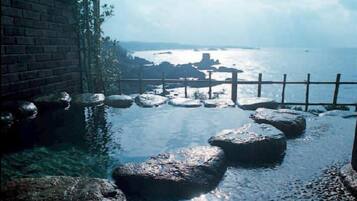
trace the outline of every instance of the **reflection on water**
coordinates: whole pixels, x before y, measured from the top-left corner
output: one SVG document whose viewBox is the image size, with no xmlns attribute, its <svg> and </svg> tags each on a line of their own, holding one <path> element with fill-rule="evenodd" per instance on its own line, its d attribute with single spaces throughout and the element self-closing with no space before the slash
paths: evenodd
<svg viewBox="0 0 357 201">
<path fill-rule="evenodd" d="M 242 80 L 247 80 L 251 81 L 258 80 L 258 73 L 263 73 L 263 80 L 270 81 L 282 81 L 283 74 L 287 74 L 287 81 L 302 81 L 306 80 L 307 73 L 311 73 L 311 81 L 335 81 L 337 73 L 342 73 L 341 81 L 357 81 L 357 48 L 343 49 L 310 49 L 308 53 L 304 49 L 282 48 L 264 48 L 262 49 L 231 49 L 214 51 L 170 50 L 173 54 L 154 54 L 161 51 L 139 51 L 134 53 L 134 56 L 145 58 L 157 64 L 166 61 L 176 64 L 194 63 L 200 61 L 203 53 L 210 53 L 212 59 L 219 59 L 221 64 L 216 66 L 226 66 L 243 70 L 243 73 L 239 73 L 238 78 Z M 314 102 L 332 102 L 334 85 L 311 85 L 310 96 L 310 100 Z M 287 85 L 286 90 L 286 101 L 293 102 L 304 102 L 305 98 L 305 85 Z M 353 103 L 357 101 L 357 87 L 354 85 L 340 85 L 339 101 L 346 103 Z M 281 85 L 263 85 L 261 95 L 281 101 Z M 244 97 L 257 96 L 257 85 L 245 85 L 243 86 L 238 86 L 238 96 Z M 231 73 L 213 73 L 212 78 L 219 80 L 224 80 L 231 77 Z M 218 92 L 226 89 L 226 96 L 230 96 L 230 85 L 220 85 L 213 88 L 213 92 Z M 182 89 L 177 89 L 174 93 L 184 94 Z M 209 89 L 198 89 L 206 93 Z M 197 90 L 192 89 L 188 92 L 191 94 Z"/>
</svg>

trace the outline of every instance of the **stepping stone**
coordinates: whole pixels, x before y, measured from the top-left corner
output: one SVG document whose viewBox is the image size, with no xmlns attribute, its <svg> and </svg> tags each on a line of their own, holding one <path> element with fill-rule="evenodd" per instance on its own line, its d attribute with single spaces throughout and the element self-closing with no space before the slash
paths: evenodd
<svg viewBox="0 0 357 201">
<path fill-rule="evenodd" d="M 40 107 L 47 108 L 66 108 L 70 106 L 71 97 L 70 96 L 67 92 L 59 92 L 57 93 L 49 94 L 37 97 L 33 99 L 34 103 Z"/>
<path fill-rule="evenodd" d="M 137 195 L 143 195 L 156 197 L 175 198 L 191 198 L 200 194 L 211 190 L 218 184 L 226 169 L 225 162 L 225 156 L 223 150 L 217 147 L 203 146 L 183 149 L 175 152 L 161 154 L 150 159 L 142 163 L 137 164 L 131 163 L 115 168 L 112 176 L 118 186 L 126 193 Z"/>
<path fill-rule="evenodd" d="M 38 112 L 38 110 L 35 104 L 31 102 L 27 101 L 3 101 L 5 102 L 1 102 L 1 107 L 0 105 L 1 111 L 3 111 L 10 112 L 15 115 L 15 117 L 20 119 L 25 118 L 32 119 L 36 117 Z"/>
<path fill-rule="evenodd" d="M 340 175 L 344 185 L 345 185 L 347 189 L 351 192 L 353 196 L 357 197 L 357 172 L 353 169 L 351 164 L 348 164 L 341 168 Z"/>
<path fill-rule="evenodd" d="M 98 93 L 82 93 L 84 94 L 79 94 L 75 96 L 74 97 L 73 102 L 78 105 L 83 106 L 93 106 L 102 105 L 104 102 L 105 98 L 104 94 Z"/>
<path fill-rule="evenodd" d="M 239 98 L 237 102 L 238 106 L 244 110 L 255 110 L 259 108 L 264 108 L 275 109 L 280 105 L 272 99 L 268 98 L 260 97 L 251 97 L 249 98 Z"/>
<path fill-rule="evenodd" d="M 7 182 L 1 188 L 1 200 L 35 201 L 39 200 L 48 201 L 52 200 L 61 201 L 69 201 L 67 200 L 76 201 L 89 200 L 122 201 L 126 201 L 125 195 L 112 183 L 105 179 L 59 176 L 46 176 L 48 177 L 32 178 L 22 178 Z"/>
<path fill-rule="evenodd" d="M 201 102 L 202 101 L 193 99 L 185 98 L 172 98 L 174 99 L 170 99 L 169 104 L 174 106 L 183 107 L 199 107 L 201 106 Z"/>
<path fill-rule="evenodd" d="M 107 96 L 105 99 L 105 104 L 112 107 L 121 108 L 126 108 L 130 107 L 133 103 L 133 98 L 131 96 L 125 95 L 110 95 L 112 96 Z"/>
<path fill-rule="evenodd" d="M 157 95 L 151 94 L 144 94 L 137 96 L 135 99 L 136 104 L 142 107 L 156 107 L 158 106 L 166 103 L 168 99 L 165 97 Z"/>
<path fill-rule="evenodd" d="M 14 123 L 14 115 L 13 117 L 12 113 L 8 112 L 0 112 L 0 128 L 10 128 Z"/>
<path fill-rule="evenodd" d="M 329 116 L 333 116 L 345 118 L 357 117 L 357 112 L 341 110 L 332 110 L 330 111 L 329 111 L 322 113 L 319 114 L 320 117 Z"/>
<path fill-rule="evenodd" d="M 233 107 L 235 106 L 234 102 L 230 99 L 207 99 L 209 100 L 204 100 L 204 106 L 209 108 L 213 108 L 217 107 L 218 108 Z"/>
<path fill-rule="evenodd" d="M 256 111 L 251 117 L 255 122 L 269 124 L 275 127 L 280 130 L 289 138 L 297 137 L 303 133 L 306 127 L 306 121 L 304 117 L 302 115 L 294 114 L 287 112 L 282 111 L 263 108 L 260 108 L 256 110 Z"/>
<path fill-rule="evenodd" d="M 283 158 L 286 148 L 286 140 L 285 136 L 281 131 L 270 125 L 264 124 L 259 124 L 254 123 L 250 124 L 246 124 L 238 129 L 230 129 L 224 130 L 220 132 L 215 136 L 211 137 L 208 141 L 212 146 L 217 146 L 223 149 L 228 159 L 239 162 L 274 162 L 279 160 Z"/>
</svg>

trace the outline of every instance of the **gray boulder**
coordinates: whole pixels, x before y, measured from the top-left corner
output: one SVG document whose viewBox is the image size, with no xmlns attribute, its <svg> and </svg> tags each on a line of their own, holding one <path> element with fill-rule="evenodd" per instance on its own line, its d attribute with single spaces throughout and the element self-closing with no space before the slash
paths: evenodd
<svg viewBox="0 0 357 201">
<path fill-rule="evenodd" d="M 158 106 L 166 103 L 168 99 L 165 97 L 157 95 L 151 94 L 144 94 L 137 96 L 135 99 L 136 104 L 142 107 L 156 107 Z"/>
<path fill-rule="evenodd" d="M 55 201 L 69 201 L 67 200 L 76 201 L 88 200 L 95 201 L 125 201 L 126 199 L 124 194 L 113 184 L 107 180 L 94 178 L 67 177 L 65 176 L 46 176 L 48 177 L 34 178 L 26 178 L 18 179 L 5 183 L 1 188 L 1 200 L 6 201 L 11 201 L 15 200 L 20 201 Z"/>
<path fill-rule="evenodd" d="M 269 124 L 277 128 L 283 132 L 288 138 L 296 137 L 302 134 L 304 131 L 306 127 L 306 122 L 305 118 L 301 115 L 297 114 L 294 114 L 290 112 L 284 112 L 284 110 L 275 110 L 263 108 L 260 108 L 256 110 L 256 111 L 251 117 L 255 122 Z"/>
<path fill-rule="evenodd" d="M 347 164 L 341 168 L 340 175 L 343 182 L 345 186 L 349 189 L 353 196 L 357 197 L 357 172 L 353 169 L 351 164 Z"/>
<path fill-rule="evenodd" d="M 133 98 L 131 96 L 125 95 L 110 95 L 112 96 L 107 96 L 105 99 L 105 104 L 112 107 L 121 108 L 126 108 L 130 107 L 133 103 Z"/>
<path fill-rule="evenodd" d="M 201 105 L 201 101 L 199 100 L 191 99 L 187 98 L 183 98 L 179 97 L 180 98 L 176 98 L 170 99 L 169 104 L 174 106 L 183 107 L 200 107 Z"/>
<path fill-rule="evenodd" d="M 224 153 L 219 147 L 201 146 L 200 147 L 188 148 L 177 151 L 178 152 L 160 154 L 140 164 L 128 164 L 115 168 L 113 172 L 113 178 L 118 186 L 125 192 L 130 194 L 151 196 L 156 197 L 185 198 L 189 198 L 211 190 L 217 185 L 226 170 Z"/>
<path fill-rule="evenodd" d="M 102 105 L 104 102 L 105 98 L 104 94 L 98 93 L 82 93 L 84 94 L 79 94 L 74 96 L 73 103 L 82 106 L 93 106 Z"/>
<path fill-rule="evenodd" d="M 59 93 L 54 93 L 41 96 L 39 96 L 33 99 L 34 103 L 41 108 L 41 107 L 46 108 L 65 108 L 69 107 L 71 99 L 70 95 L 66 92 L 57 92 Z"/>
<path fill-rule="evenodd" d="M 327 116 L 333 116 L 345 118 L 357 117 L 357 112 L 341 110 L 332 110 L 330 111 L 329 111 L 322 113 L 319 114 L 320 117 Z"/>
<path fill-rule="evenodd" d="M 233 107 L 235 106 L 234 102 L 230 99 L 207 99 L 209 100 L 204 100 L 204 106 L 209 108 L 213 108 L 217 107 L 218 108 Z"/>
<path fill-rule="evenodd" d="M 35 104 L 31 102 L 27 101 L 2 101 L 0 106 L 1 110 L 2 111 L 6 112 L 10 112 L 16 116 L 14 117 L 21 119 L 25 118 L 32 119 L 36 117 L 38 112 L 38 110 Z"/>
<path fill-rule="evenodd" d="M 279 105 L 277 102 L 272 99 L 268 98 L 260 97 L 249 97 L 247 98 L 239 98 L 237 102 L 238 106 L 243 109 L 246 110 L 255 110 L 259 108 L 263 108 L 276 109 Z"/>
<path fill-rule="evenodd" d="M 246 124 L 238 129 L 234 129 L 224 130 L 220 132 L 215 136 L 211 137 L 208 141 L 211 145 L 219 147 L 223 149 L 228 159 L 233 161 L 244 162 L 274 162 L 281 159 L 284 155 L 286 148 L 286 140 L 285 136 L 281 131 L 270 125 L 264 124 L 257 124 L 253 123 L 251 124 Z"/>
</svg>

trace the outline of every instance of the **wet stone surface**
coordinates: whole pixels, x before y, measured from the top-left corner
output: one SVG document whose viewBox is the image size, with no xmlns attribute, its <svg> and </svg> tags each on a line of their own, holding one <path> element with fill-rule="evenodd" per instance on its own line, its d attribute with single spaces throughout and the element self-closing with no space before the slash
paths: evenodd
<svg viewBox="0 0 357 201">
<path fill-rule="evenodd" d="M 156 107 L 158 106 L 166 103 L 168 99 L 165 97 L 157 95 L 151 94 L 144 94 L 137 96 L 135 99 L 136 104 L 142 107 Z"/>
<path fill-rule="evenodd" d="M 35 104 L 31 102 L 27 101 L 3 101 L 5 102 L 1 102 L 1 111 L 7 112 L 11 112 L 15 117 L 20 119 L 27 118 L 31 119 L 36 117 L 38 112 L 38 110 Z"/>
<path fill-rule="evenodd" d="M 352 194 L 357 197 L 357 172 L 353 169 L 351 164 L 347 164 L 341 168 L 340 175 L 343 182 L 345 186 L 345 187 L 349 189 L 351 193 Z"/>
<path fill-rule="evenodd" d="M 227 157 L 231 160 L 241 162 L 251 162 L 255 163 L 260 162 L 274 162 L 282 158 L 286 149 L 286 142 L 285 135 L 281 131 L 270 125 L 264 124 L 257 124 L 253 123 L 251 124 L 247 124 L 237 129 L 224 130 L 209 139 L 209 143 L 214 146 L 217 146 L 223 149 Z"/>
<path fill-rule="evenodd" d="M 342 182 L 339 174 L 340 168 L 344 165 L 340 164 L 335 164 L 323 170 L 323 173 L 310 181 L 303 182 L 299 180 L 295 181 L 288 185 L 289 192 L 288 190 L 278 198 L 281 200 L 306 200 L 310 201 L 321 200 L 326 200 L 337 201 L 335 200 L 344 201 L 352 201 L 356 199 L 346 188 Z"/>
<path fill-rule="evenodd" d="M 33 99 L 34 103 L 41 108 L 46 108 L 44 109 L 51 108 L 65 108 L 69 107 L 71 100 L 71 99 L 70 95 L 66 92 L 59 92 L 57 93 L 49 94 L 37 97 Z"/>
<path fill-rule="evenodd" d="M 59 201 L 66 201 L 70 200 L 74 201 L 91 200 L 122 201 L 126 201 L 125 195 L 112 183 L 105 179 L 87 178 L 76 177 L 58 176 L 46 176 L 48 177 L 34 178 L 25 178 L 13 180 L 6 183 L 1 187 L 1 199 L 5 201 L 11 201 L 15 200 L 22 201 L 36 201 L 41 200 L 46 201 L 50 201 L 54 200 Z"/>
<path fill-rule="evenodd" d="M 169 100 L 169 104 L 174 106 L 181 107 L 199 107 L 201 106 L 201 102 L 202 101 L 193 99 L 185 98 L 174 98 Z"/>
<path fill-rule="evenodd" d="M 218 147 L 201 146 L 200 147 L 188 148 L 180 150 L 176 152 L 160 154 L 142 163 L 136 164 L 130 163 L 116 168 L 113 172 L 113 178 L 118 186 L 125 192 L 129 194 L 144 195 L 163 198 L 163 197 L 176 198 L 189 198 L 204 192 L 207 192 L 213 189 L 218 183 L 226 170 L 224 152 Z"/>
<path fill-rule="evenodd" d="M 84 94 L 79 94 L 74 96 L 73 101 L 73 103 L 82 106 L 92 106 L 101 105 L 104 103 L 105 97 L 103 94 L 99 93 L 94 94 L 90 93 L 82 93 Z"/>
<path fill-rule="evenodd" d="M 306 127 L 306 122 L 305 118 L 301 115 L 297 114 L 293 114 L 290 110 L 287 112 L 283 110 L 275 110 L 263 108 L 260 108 L 256 110 L 256 111 L 251 117 L 255 122 L 260 123 L 270 124 L 271 125 L 282 131 L 288 138 L 296 137 L 302 134 L 304 131 Z"/>
<path fill-rule="evenodd" d="M 125 95 L 110 95 L 112 96 L 107 96 L 105 99 L 105 104 L 112 107 L 121 108 L 126 108 L 130 107 L 133 103 L 133 98 L 131 96 Z"/>
<path fill-rule="evenodd" d="M 245 110 L 255 110 L 259 108 L 264 108 L 275 109 L 280 105 L 272 99 L 268 98 L 260 97 L 250 97 L 248 98 L 239 98 L 237 103 L 239 107 Z"/>
<path fill-rule="evenodd" d="M 208 99 L 210 100 L 205 100 L 204 102 L 204 106 L 209 108 L 213 108 L 217 107 L 218 108 L 233 107 L 235 106 L 234 102 L 230 99 Z"/>
</svg>

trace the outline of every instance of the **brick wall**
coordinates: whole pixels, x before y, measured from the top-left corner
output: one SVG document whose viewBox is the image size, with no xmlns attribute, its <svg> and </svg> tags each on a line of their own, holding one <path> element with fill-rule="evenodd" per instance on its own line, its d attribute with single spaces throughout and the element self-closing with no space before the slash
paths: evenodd
<svg viewBox="0 0 357 201">
<path fill-rule="evenodd" d="M 80 90 L 80 81 L 78 39 L 77 32 L 73 26 L 75 22 L 73 12 L 70 6 L 63 0 L 1 0 L 1 98 L 26 98 L 55 91 L 60 91 L 64 90 L 70 93 L 76 92 Z"/>
</svg>

